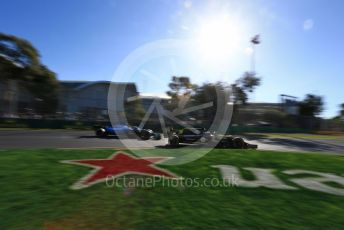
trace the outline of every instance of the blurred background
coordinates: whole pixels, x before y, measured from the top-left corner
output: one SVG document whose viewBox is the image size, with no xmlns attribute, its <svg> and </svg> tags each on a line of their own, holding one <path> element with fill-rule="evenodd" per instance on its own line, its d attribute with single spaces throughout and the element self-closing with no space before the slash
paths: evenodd
<svg viewBox="0 0 344 230">
<path fill-rule="evenodd" d="M 240 3 L 233 1 L 147 1 L 140 3 L 133 1 L 122 2 L 113 0 L 95 1 L 89 0 L 70 3 L 48 3 L 44 1 L 25 2 L 21 1 L 2 1 L 0 48 L 0 118 L 0 127 L 8 128 L 91 128 L 95 125 L 109 124 L 107 101 L 109 84 L 121 85 L 126 92 L 124 103 L 127 111 L 131 111 L 130 123 L 137 124 L 154 100 L 158 99 L 172 110 L 181 95 L 193 97 L 190 103 L 199 104 L 213 100 L 211 92 L 215 86 L 232 93 L 231 101 L 235 103 L 235 111 L 231 126 L 232 132 L 342 132 L 344 111 L 341 70 L 343 47 L 341 40 L 342 28 L 335 25 L 340 19 L 341 2 L 309 1 L 282 2 L 266 1 L 247 1 Z M 189 59 L 189 63 L 178 59 L 156 60 L 143 67 L 159 79 L 159 84 L 142 72 L 133 76 L 123 76 L 128 82 L 118 82 L 111 78 L 116 67 L 131 51 L 147 42 L 167 38 L 193 40 L 194 46 L 184 52 Z M 187 119 L 205 120 L 211 109 L 191 115 Z M 159 130 L 159 125 L 152 119 L 148 126 Z M 135 103 L 126 100 L 134 95 L 138 99 Z M 124 12 L 130 12 L 130 17 Z"/>
</svg>

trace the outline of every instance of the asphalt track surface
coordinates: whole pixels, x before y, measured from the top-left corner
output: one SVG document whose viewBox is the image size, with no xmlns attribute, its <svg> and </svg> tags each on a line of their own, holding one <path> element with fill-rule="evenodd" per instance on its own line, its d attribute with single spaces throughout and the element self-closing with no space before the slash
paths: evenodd
<svg viewBox="0 0 344 230">
<path fill-rule="evenodd" d="M 333 153 L 337 154 L 344 155 L 344 141 L 332 140 L 309 139 L 301 138 L 292 138 L 288 137 L 282 138 L 257 137 L 247 136 L 245 139 L 247 142 L 258 145 L 258 149 L 266 150 L 281 151 L 303 152 L 328 153 Z"/>
<path fill-rule="evenodd" d="M 7 131 L 0 130 L 0 149 L 8 149 L 19 148 L 23 149 L 52 148 L 67 148 L 86 149 L 117 148 L 115 149 L 131 147 L 132 148 L 146 148 L 151 146 L 164 144 L 163 140 L 157 141 L 151 140 L 145 141 L 134 139 L 120 140 L 115 137 L 99 138 L 95 136 L 94 131 L 90 130 L 86 131 L 64 130 L 23 130 L 19 131 L 15 130 L 5 130 Z"/>
<path fill-rule="evenodd" d="M 114 137 L 102 138 L 98 138 L 95 136 L 93 131 L 57 130 L 0 130 L 0 149 L 36 149 L 49 148 L 82 149 L 110 149 L 141 148 L 151 148 L 155 146 L 162 146 L 166 144 L 166 140 L 163 139 L 158 141 L 154 140 L 143 141 L 136 139 L 132 139 L 120 140 Z M 344 141 L 307 139 L 293 138 L 272 138 L 250 136 L 244 139 L 251 144 L 258 144 L 258 149 L 264 150 L 287 151 L 301 151 L 312 152 L 331 153 L 344 154 Z"/>
</svg>

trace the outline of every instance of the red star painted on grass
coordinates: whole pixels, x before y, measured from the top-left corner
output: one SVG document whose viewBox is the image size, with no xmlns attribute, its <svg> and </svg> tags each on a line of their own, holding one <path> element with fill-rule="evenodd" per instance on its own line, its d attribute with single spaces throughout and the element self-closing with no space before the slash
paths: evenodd
<svg viewBox="0 0 344 230">
<path fill-rule="evenodd" d="M 170 157 L 150 157 L 138 158 L 128 154 L 124 152 L 117 152 L 111 156 L 107 159 L 92 159 L 74 160 L 70 160 L 60 161 L 64 163 L 87 166 L 95 168 L 89 174 L 82 178 L 71 187 L 73 189 L 80 189 L 85 188 L 100 182 L 106 181 L 106 178 L 114 178 L 129 174 L 136 174 L 177 178 L 177 176 L 167 170 L 162 169 L 154 165 L 154 163 L 159 163 L 170 159 Z"/>
</svg>

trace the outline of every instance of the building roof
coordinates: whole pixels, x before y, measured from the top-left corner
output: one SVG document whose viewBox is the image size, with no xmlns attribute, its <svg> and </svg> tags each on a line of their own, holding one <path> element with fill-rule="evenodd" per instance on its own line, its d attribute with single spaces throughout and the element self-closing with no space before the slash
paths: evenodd
<svg viewBox="0 0 344 230">
<path fill-rule="evenodd" d="M 72 90 L 80 90 L 87 87 L 99 84 L 114 85 L 124 85 L 131 88 L 134 88 L 136 92 L 136 87 L 135 83 L 131 82 L 120 82 L 102 81 L 60 81 L 60 83 L 62 86 L 63 87 Z"/>
<path fill-rule="evenodd" d="M 157 99 L 155 98 L 164 99 L 171 99 L 171 97 L 163 93 L 141 93 L 139 97 L 142 99 Z"/>
</svg>

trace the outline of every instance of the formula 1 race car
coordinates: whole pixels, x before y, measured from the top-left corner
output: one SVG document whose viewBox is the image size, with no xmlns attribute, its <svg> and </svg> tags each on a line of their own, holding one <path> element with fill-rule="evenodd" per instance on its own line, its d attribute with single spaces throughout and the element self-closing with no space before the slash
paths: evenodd
<svg viewBox="0 0 344 230">
<path fill-rule="evenodd" d="M 120 137 L 118 136 L 131 137 L 138 137 L 143 140 L 154 139 L 154 140 L 158 140 L 162 139 L 160 133 L 156 133 L 154 132 L 150 129 L 142 129 L 138 127 L 134 126 L 124 125 L 116 125 L 111 127 L 109 126 L 96 129 L 96 136 L 99 137 L 106 137 L 110 135 Z"/>
<path fill-rule="evenodd" d="M 220 141 L 217 143 L 216 148 L 225 148 L 244 149 L 257 149 L 258 147 L 258 145 L 252 144 L 247 143 L 243 138 L 239 137 L 231 136 L 227 135 L 223 137 L 222 137 Z"/>
<path fill-rule="evenodd" d="M 184 129 L 180 132 L 175 132 L 169 135 L 169 146 L 177 146 L 181 143 L 193 143 L 197 142 L 204 143 L 208 143 L 213 141 L 217 142 L 216 148 L 225 148 L 248 149 L 257 149 L 257 145 L 246 143 L 243 138 L 239 137 L 232 136 L 226 135 L 221 137 L 217 135 L 213 132 L 206 131 L 202 128 L 195 128 L 193 129 Z"/>
<path fill-rule="evenodd" d="M 186 128 L 179 132 L 173 132 L 173 133 L 169 135 L 169 144 L 172 145 L 176 146 L 180 143 L 193 143 L 199 141 L 202 143 L 205 143 L 210 141 L 214 139 L 214 134 L 208 131 L 207 131 L 203 128 L 194 128 L 192 129 Z"/>
</svg>

